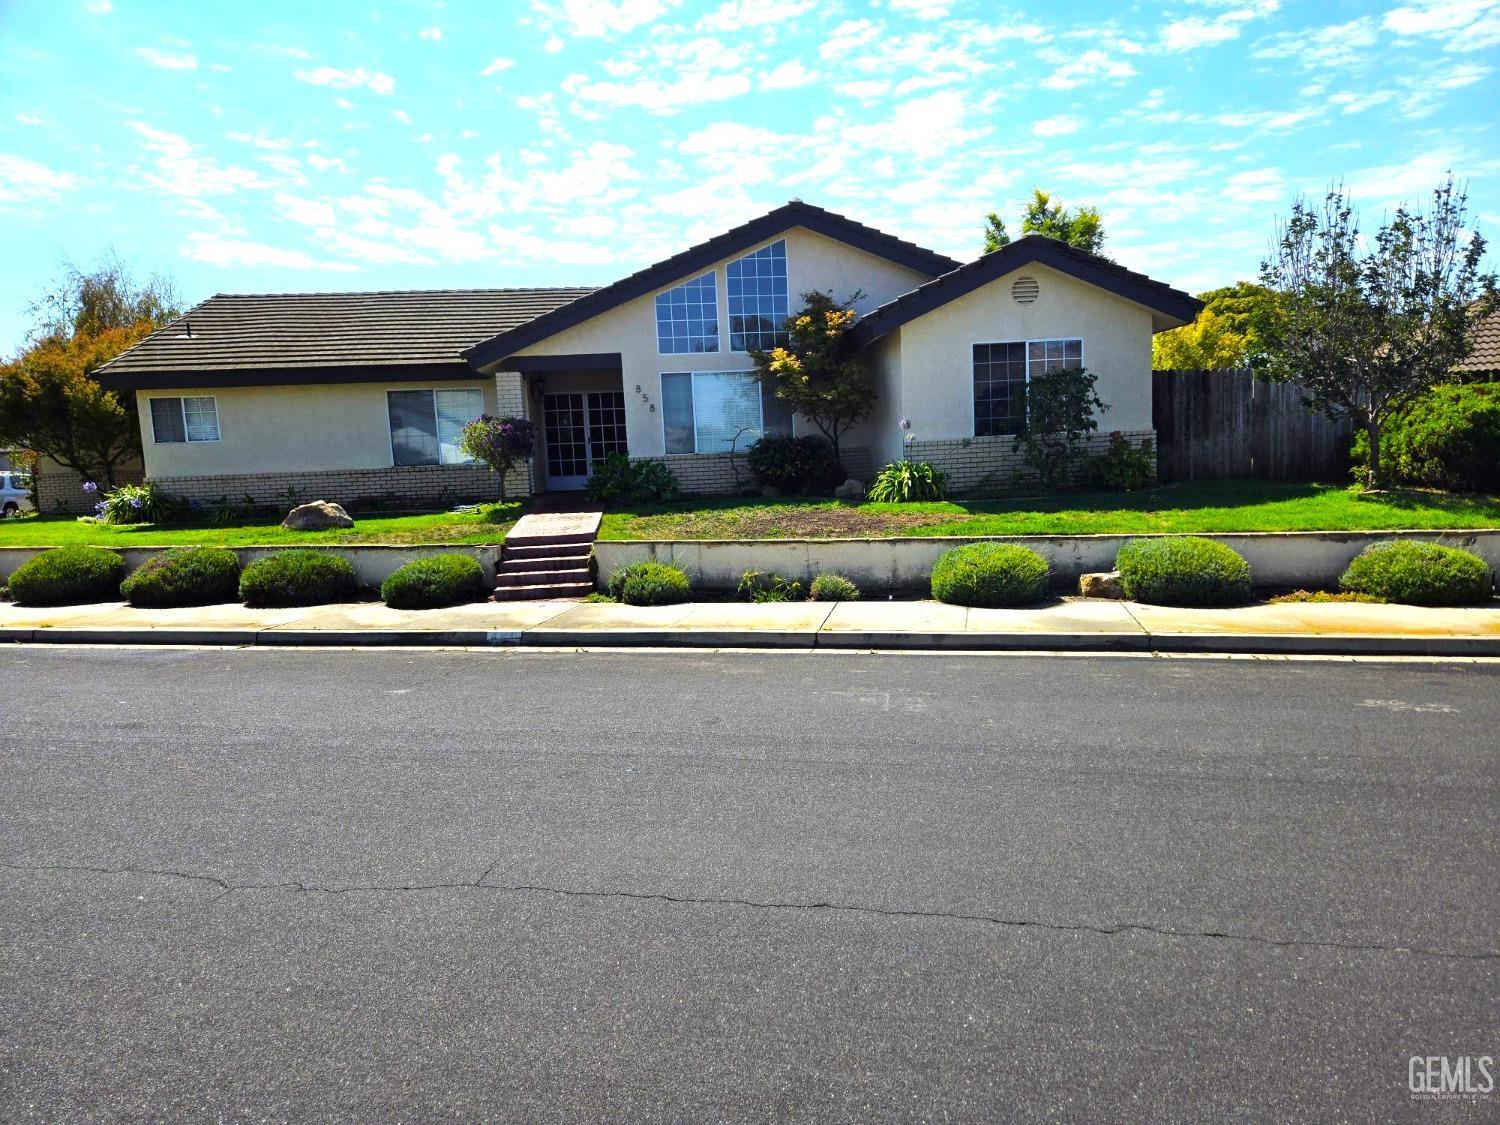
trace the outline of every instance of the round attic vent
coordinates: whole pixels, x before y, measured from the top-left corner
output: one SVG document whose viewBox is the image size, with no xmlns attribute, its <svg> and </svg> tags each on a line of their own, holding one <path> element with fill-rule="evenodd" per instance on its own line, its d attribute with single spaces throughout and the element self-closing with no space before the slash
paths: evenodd
<svg viewBox="0 0 1500 1125">
<path fill-rule="evenodd" d="M 1021 276 L 1014 281 L 1011 288 L 1012 297 L 1018 304 L 1027 305 L 1035 302 L 1039 295 L 1039 284 L 1034 278 L 1027 276 Z"/>
</svg>

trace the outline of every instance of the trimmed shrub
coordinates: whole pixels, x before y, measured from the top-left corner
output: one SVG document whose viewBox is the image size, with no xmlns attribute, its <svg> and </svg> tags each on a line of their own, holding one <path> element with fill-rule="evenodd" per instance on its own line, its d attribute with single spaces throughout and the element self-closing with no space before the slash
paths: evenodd
<svg viewBox="0 0 1500 1125">
<path fill-rule="evenodd" d="M 1050 581 L 1050 563 L 1035 551 L 1018 545 L 989 543 L 968 545 L 948 550 L 938 560 L 931 574 L 931 593 L 937 600 L 951 604 L 975 607 L 1015 607 L 1033 604 L 1047 597 Z"/>
<path fill-rule="evenodd" d="M 7 579 L 11 595 L 18 604 L 33 606 L 50 606 L 96 602 L 116 599 L 126 568 L 123 559 L 113 551 L 91 546 L 66 546 L 48 550 L 18 567 Z"/>
<path fill-rule="evenodd" d="M 1116 569 L 1120 571 L 1123 589 L 1127 598 L 1153 604 L 1189 607 L 1227 606 L 1241 604 L 1250 598 L 1251 570 L 1245 559 L 1226 545 L 1210 539 L 1177 536 L 1129 540 L 1117 552 Z"/>
<path fill-rule="evenodd" d="M 271 608 L 313 605 L 350 600 L 357 593 L 358 583 L 353 566 L 341 556 L 310 549 L 282 551 L 250 564 L 241 574 L 238 596 L 249 606 Z"/>
<path fill-rule="evenodd" d="M 1381 461 L 1393 479 L 1410 484 L 1465 491 L 1500 491 L 1500 382 L 1439 385 L 1387 420 L 1381 433 Z M 1356 435 L 1351 456 L 1361 474 L 1368 460 L 1368 440 L 1362 430 Z"/>
<path fill-rule="evenodd" d="M 380 590 L 382 599 L 389 607 L 400 609 L 430 609 L 475 601 L 482 594 L 484 586 L 483 569 L 477 559 L 465 554 L 454 553 L 424 557 L 402 566 L 385 579 Z"/>
<path fill-rule="evenodd" d="M 748 448 L 746 455 L 747 466 L 758 485 L 774 487 L 784 494 L 829 493 L 842 482 L 842 476 L 830 442 L 820 435 L 793 436 L 780 434 L 767 434 Z"/>
<path fill-rule="evenodd" d="M 810 587 L 810 600 L 825 602 L 852 601 L 860 599 L 861 593 L 858 587 L 853 581 L 842 575 L 831 573 L 821 573 L 814 578 Z"/>
<path fill-rule="evenodd" d="M 784 602 L 801 600 L 803 587 L 800 581 L 787 579 L 774 573 L 748 570 L 742 575 L 735 594 L 739 600 L 760 603 Z"/>
<path fill-rule="evenodd" d="M 168 608 L 236 601 L 241 567 L 234 551 L 216 547 L 175 548 L 147 560 L 128 576 L 120 587 L 122 595 L 134 606 L 145 608 Z"/>
<path fill-rule="evenodd" d="M 608 581 L 608 592 L 619 601 L 626 604 L 642 606 L 676 604 L 688 600 L 691 592 L 690 582 L 685 572 L 668 564 L 646 561 L 628 565 L 613 572 Z"/>
<path fill-rule="evenodd" d="M 1431 543 L 1408 541 L 1389 541 L 1370 545 L 1353 560 L 1339 580 L 1342 589 L 1384 601 L 1426 606 L 1456 606 L 1477 604 L 1489 600 L 1492 587 L 1492 574 L 1486 562 L 1472 553 Z"/>
<path fill-rule="evenodd" d="M 680 493 L 680 485 L 674 473 L 664 462 L 652 460 L 633 462 L 625 453 L 613 452 L 595 466 L 586 483 L 585 492 L 590 499 L 606 503 L 625 504 L 655 503 L 675 499 Z"/>
<path fill-rule="evenodd" d="M 927 462 L 902 459 L 888 464 L 879 471 L 867 490 L 867 499 L 874 502 L 909 502 L 942 500 L 947 496 L 948 475 Z"/>
</svg>

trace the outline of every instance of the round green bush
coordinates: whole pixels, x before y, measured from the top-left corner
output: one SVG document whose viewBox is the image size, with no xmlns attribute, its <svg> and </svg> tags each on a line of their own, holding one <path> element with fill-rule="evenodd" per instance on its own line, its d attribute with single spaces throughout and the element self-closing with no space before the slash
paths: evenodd
<svg viewBox="0 0 1500 1125">
<path fill-rule="evenodd" d="M 436 608 L 474 601 L 482 594 L 484 585 L 483 569 L 476 559 L 466 554 L 455 553 L 425 557 L 404 565 L 386 578 L 381 587 L 382 600 L 390 607 L 400 609 L 419 609 Z"/>
<path fill-rule="evenodd" d="M 632 605 L 642 606 L 676 604 L 687 601 L 691 593 L 691 586 L 687 574 L 680 569 L 666 564 L 647 561 L 627 565 L 611 573 L 608 583 L 609 593 L 619 601 Z"/>
<path fill-rule="evenodd" d="M 810 587 L 810 600 L 831 602 L 859 600 L 861 593 L 857 585 L 845 576 L 833 573 L 821 573 L 814 578 Z"/>
<path fill-rule="evenodd" d="M 251 564 L 242 571 L 239 586 L 239 598 L 251 607 L 294 607 L 350 600 L 357 593 L 358 583 L 353 566 L 341 556 L 309 549 L 281 551 Z"/>
<path fill-rule="evenodd" d="M 1128 599 L 1154 604 L 1189 607 L 1210 607 L 1242 604 L 1249 599 L 1251 590 L 1251 570 L 1245 559 L 1228 546 L 1213 540 L 1194 537 L 1163 537 L 1129 540 L 1117 553 L 1116 568 L 1121 574 L 1123 591 Z"/>
<path fill-rule="evenodd" d="M 1386 421 L 1381 434 L 1381 461 L 1392 478 L 1404 483 L 1465 491 L 1500 491 L 1500 382 L 1438 385 Z M 1355 437 L 1352 458 L 1359 467 L 1368 463 L 1368 440 L 1362 430 Z"/>
<path fill-rule="evenodd" d="M 1050 580 L 1050 563 L 1035 551 L 1018 545 L 989 543 L 964 546 L 948 550 L 938 560 L 931 574 L 931 592 L 937 600 L 951 604 L 975 607 L 1015 607 L 1033 604 L 1047 597 Z"/>
<path fill-rule="evenodd" d="M 126 570 L 124 560 L 113 551 L 91 546 L 66 546 L 48 550 L 18 567 L 11 575 L 8 582 L 11 595 L 18 604 L 34 606 L 50 606 L 114 600 L 119 594 L 120 584 Z"/>
<path fill-rule="evenodd" d="M 236 600 L 241 568 L 237 556 L 229 549 L 214 547 L 175 548 L 146 560 L 121 583 L 121 593 L 134 606 L 145 608 L 164 608 L 205 605 Z"/>
<path fill-rule="evenodd" d="M 768 434 L 750 446 L 746 454 L 746 463 L 757 484 L 774 487 L 786 494 L 827 493 L 842 483 L 841 475 L 831 444 L 820 435 L 793 436 L 781 434 Z"/>
<path fill-rule="evenodd" d="M 1342 589 L 1386 601 L 1425 606 L 1456 606 L 1477 604 L 1489 600 L 1492 586 L 1492 573 L 1484 560 L 1468 552 L 1431 543 L 1408 541 L 1391 541 L 1371 545 L 1354 558 L 1339 580 Z"/>
</svg>

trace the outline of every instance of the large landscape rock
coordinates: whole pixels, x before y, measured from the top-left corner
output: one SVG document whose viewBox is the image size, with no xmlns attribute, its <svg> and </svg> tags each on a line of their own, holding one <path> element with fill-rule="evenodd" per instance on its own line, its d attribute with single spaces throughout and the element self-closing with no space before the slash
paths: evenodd
<svg viewBox="0 0 1500 1125">
<path fill-rule="evenodd" d="M 837 499 L 841 500 L 858 501 L 865 498 L 865 485 L 856 479 L 850 478 L 837 488 L 834 494 Z"/>
<path fill-rule="evenodd" d="M 297 506 L 290 512 L 281 525 L 284 529 L 305 531 L 338 528 L 352 528 L 355 522 L 339 504 L 320 500 Z"/>
</svg>

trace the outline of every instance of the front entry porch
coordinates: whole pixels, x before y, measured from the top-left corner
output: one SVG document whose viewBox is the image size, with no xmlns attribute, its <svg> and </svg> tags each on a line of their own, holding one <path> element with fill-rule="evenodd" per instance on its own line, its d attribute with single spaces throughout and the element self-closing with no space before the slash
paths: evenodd
<svg viewBox="0 0 1500 1125">
<path fill-rule="evenodd" d="M 613 453 L 628 453 L 626 407 L 618 353 L 590 355 L 518 356 L 509 358 L 504 366 L 519 373 L 526 387 L 527 415 L 536 423 L 538 439 L 532 470 L 535 492 L 582 491 L 593 469 Z"/>
</svg>

